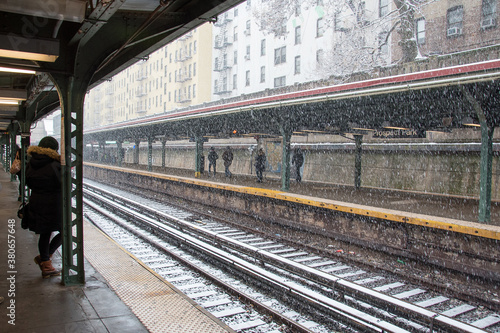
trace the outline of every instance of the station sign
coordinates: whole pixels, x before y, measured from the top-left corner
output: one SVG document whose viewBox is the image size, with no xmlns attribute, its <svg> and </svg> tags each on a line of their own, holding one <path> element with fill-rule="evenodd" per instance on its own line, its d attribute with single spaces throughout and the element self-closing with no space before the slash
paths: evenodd
<svg viewBox="0 0 500 333">
<path fill-rule="evenodd" d="M 376 138 L 394 139 L 407 138 L 425 138 L 426 136 L 425 131 L 418 130 L 414 129 L 381 129 L 374 132 L 373 133 L 373 137 Z"/>
</svg>

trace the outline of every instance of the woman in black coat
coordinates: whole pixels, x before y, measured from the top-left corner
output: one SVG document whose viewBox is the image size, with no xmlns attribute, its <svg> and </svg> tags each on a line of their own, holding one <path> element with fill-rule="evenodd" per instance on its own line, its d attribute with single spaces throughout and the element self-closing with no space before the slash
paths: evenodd
<svg viewBox="0 0 500 333">
<path fill-rule="evenodd" d="M 58 249 L 62 241 L 62 185 L 60 156 L 58 152 L 59 146 L 58 141 L 51 137 L 45 137 L 39 141 L 39 146 L 32 146 L 28 148 L 28 153 L 31 157 L 27 166 L 26 175 L 26 184 L 31 190 L 28 207 L 29 225 L 29 229 L 40 235 L 38 244 L 39 254 L 34 260 L 41 267 L 43 278 L 61 274 L 52 265 L 51 259 L 52 254 Z M 52 232 L 59 232 L 54 236 L 51 241 Z"/>
</svg>

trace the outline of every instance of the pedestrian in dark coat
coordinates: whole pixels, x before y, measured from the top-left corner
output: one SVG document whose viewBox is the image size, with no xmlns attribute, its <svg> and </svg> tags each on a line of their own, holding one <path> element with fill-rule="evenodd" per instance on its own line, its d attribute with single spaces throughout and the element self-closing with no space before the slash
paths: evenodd
<svg viewBox="0 0 500 333">
<path fill-rule="evenodd" d="M 266 156 L 263 150 L 264 149 L 259 149 L 255 162 L 256 173 L 257 177 L 257 182 L 262 182 L 263 180 L 263 171 L 265 170 Z"/>
<path fill-rule="evenodd" d="M 215 177 L 216 171 L 216 162 L 218 158 L 219 158 L 217 153 L 216 152 L 214 147 L 211 147 L 208 156 L 209 163 L 208 172 L 209 176 L 212 168 L 213 166 L 213 174 Z"/>
<path fill-rule="evenodd" d="M 39 146 L 32 146 L 28 148 L 28 153 L 31 157 L 26 170 L 26 184 L 31 190 L 28 207 L 29 225 L 29 229 L 40 235 L 38 244 L 39 254 L 34 260 L 41 267 L 43 278 L 61 274 L 52 265 L 51 258 L 52 254 L 58 249 L 62 241 L 61 235 L 62 227 L 62 196 L 61 157 L 58 152 L 59 146 L 58 141 L 51 137 L 45 137 L 39 141 Z M 52 232 L 58 233 L 51 240 Z"/>
<path fill-rule="evenodd" d="M 300 148 L 296 148 L 298 149 L 295 149 L 293 158 L 292 159 L 292 165 L 295 165 L 296 169 L 296 180 L 297 182 L 301 182 L 301 177 L 300 170 L 302 166 L 304 161 L 304 157 L 302 152 Z"/>
<path fill-rule="evenodd" d="M 230 147 L 228 145 L 222 156 L 223 162 L 224 160 L 225 172 L 225 176 L 227 177 L 231 177 L 231 173 L 229 170 L 229 168 L 232 163 L 233 158 L 233 154 Z"/>
</svg>

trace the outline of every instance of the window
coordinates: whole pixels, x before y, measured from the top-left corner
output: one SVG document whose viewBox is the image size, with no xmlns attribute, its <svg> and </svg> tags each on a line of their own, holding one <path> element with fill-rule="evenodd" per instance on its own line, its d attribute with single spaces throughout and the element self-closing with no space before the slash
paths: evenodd
<svg viewBox="0 0 500 333">
<path fill-rule="evenodd" d="M 300 56 L 296 56 L 295 58 L 294 69 L 294 74 L 300 74 L 301 70 L 301 60 Z"/>
<path fill-rule="evenodd" d="M 233 90 L 236 90 L 237 88 L 237 74 L 234 74 L 233 77 Z"/>
<path fill-rule="evenodd" d="M 245 35 L 250 35 L 250 31 L 251 33 L 250 29 L 251 25 L 250 24 L 250 20 L 247 20 L 246 23 Z"/>
<path fill-rule="evenodd" d="M 284 76 L 276 78 L 274 80 L 274 86 L 275 88 L 282 87 L 286 85 L 286 77 Z"/>
<path fill-rule="evenodd" d="M 237 59 L 238 59 L 237 55 L 238 55 L 237 51 L 234 51 L 233 62 L 235 66 L 238 62 Z"/>
<path fill-rule="evenodd" d="M 193 44 L 193 53 L 196 54 L 197 52 L 197 41 L 194 41 Z"/>
<path fill-rule="evenodd" d="M 276 65 L 287 62 L 286 61 L 286 46 L 280 48 L 276 49 L 275 48 L 274 64 Z"/>
<path fill-rule="evenodd" d="M 388 14 L 389 10 L 389 0 L 379 0 L 379 16 L 382 17 Z"/>
<path fill-rule="evenodd" d="M 481 28 L 484 29 L 492 28 L 496 26 L 496 12 L 497 0 L 484 0 L 482 1 L 482 5 L 481 14 L 482 12 L 481 21 Z"/>
<path fill-rule="evenodd" d="M 317 20 L 317 33 L 316 37 L 322 37 L 324 33 L 324 23 L 323 18 L 321 18 Z"/>
<path fill-rule="evenodd" d="M 295 45 L 300 44 L 301 44 L 301 26 L 297 26 L 295 29 Z"/>
<path fill-rule="evenodd" d="M 234 11 L 234 17 L 237 17 L 238 15 L 238 8 L 235 8 Z"/>
<path fill-rule="evenodd" d="M 250 71 L 248 70 L 247 69 L 246 74 L 245 85 L 248 86 L 250 86 Z"/>
<path fill-rule="evenodd" d="M 421 45 L 425 43 L 425 19 L 423 18 L 419 18 L 421 19 L 417 19 L 415 26 L 416 26 L 416 33 L 417 43 Z"/>
<path fill-rule="evenodd" d="M 193 84 L 193 86 L 192 93 L 194 99 L 196 96 L 196 84 Z"/>
<path fill-rule="evenodd" d="M 463 19 L 463 6 L 455 6 L 457 7 L 450 8 L 447 13 L 447 32 L 446 32 L 448 37 L 452 37 L 460 35 L 462 35 Z"/>
<path fill-rule="evenodd" d="M 194 62 L 193 65 L 193 76 L 196 76 L 196 70 L 197 66 L 196 68 L 196 62 Z"/>
<path fill-rule="evenodd" d="M 261 41 L 261 56 L 265 56 L 266 54 L 266 41 L 267 40 L 263 39 Z"/>
<path fill-rule="evenodd" d="M 319 49 L 318 51 L 317 49 L 316 55 L 316 59 L 317 63 L 321 63 L 323 61 L 324 53 L 323 49 Z"/>
<path fill-rule="evenodd" d="M 260 82 L 263 83 L 265 82 L 265 66 L 262 66 L 260 72 Z"/>
<path fill-rule="evenodd" d="M 233 32 L 233 40 L 235 43 L 238 39 L 238 35 L 237 28 L 239 27 L 235 26 L 237 27 L 234 27 Z"/>
<path fill-rule="evenodd" d="M 250 45 L 248 45 L 247 44 L 246 49 L 245 59 L 248 60 L 250 59 Z"/>
<path fill-rule="evenodd" d="M 387 55 L 388 53 L 387 32 L 382 32 L 378 35 L 379 49 L 379 53 L 382 55 Z"/>
</svg>

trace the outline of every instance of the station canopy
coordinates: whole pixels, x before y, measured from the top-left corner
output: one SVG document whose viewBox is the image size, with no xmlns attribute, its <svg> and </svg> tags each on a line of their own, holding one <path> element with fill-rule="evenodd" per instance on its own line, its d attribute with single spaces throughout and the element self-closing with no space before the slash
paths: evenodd
<svg viewBox="0 0 500 333">
<path fill-rule="evenodd" d="M 44 1 L 22 0 L 0 1 L 0 16 L 2 23 L 0 27 L 0 130 L 4 135 L 12 128 L 12 124 L 18 122 L 31 124 L 59 108 L 59 97 L 52 75 L 72 75 L 79 66 L 86 66 L 86 59 L 98 60 L 100 64 L 89 83 L 89 88 L 95 86 L 189 31 L 206 22 L 215 20 L 218 14 L 242 2 L 242 0 L 86 0 L 58 0 Z"/>
</svg>

